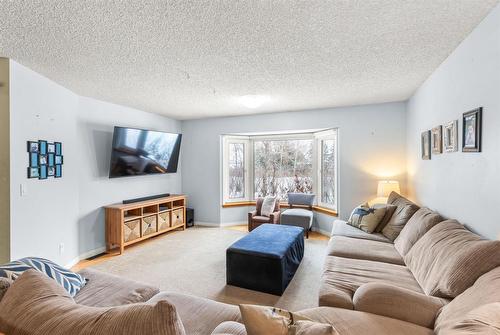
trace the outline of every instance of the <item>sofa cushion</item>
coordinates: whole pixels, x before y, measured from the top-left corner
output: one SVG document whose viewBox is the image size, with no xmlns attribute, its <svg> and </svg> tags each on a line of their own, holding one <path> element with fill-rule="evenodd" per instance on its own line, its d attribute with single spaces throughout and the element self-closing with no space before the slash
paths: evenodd
<svg viewBox="0 0 500 335">
<path fill-rule="evenodd" d="M 178 314 L 188 335 L 204 335 L 211 334 L 222 322 L 229 321 L 242 322 L 238 306 L 226 304 L 203 298 L 178 293 L 168 292 L 161 292 L 148 301 L 153 302 L 161 300 L 167 300 L 175 306 Z"/>
<path fill-rule="evenodd" d="M 464 320 L 464 316 L 473 310 L 483 305 L 500 302 L 500 267 L 498 267 L 483 275 L 470 287 L 454 299 L 447 305 L 442 308 L 437 317 L 435 325 L 435 329 L 438 334 L 451 330 L 455 325 Z"/>
<path fill-rule="evenodd" d="M 331 236 L 343 236 L 360 239 L 365 239 L 383 242 L 388 243 L 393 243 L 388 238 L 379 233 L 374 233 L 370 234 L 349 225 L 345 221 L 339 220 L 335 220 L 333 224 Z"/>
<path fill-rule="evenodd" d="M 141 302 L 145 302 L 159 292 L 159 288 L 142 283 L 137 282 L 109 274 L 88 268 L 78 272 L 88 280 L 88 284 L 74 297 L 75 301 L 79 304 L 96 307 L 101 307 L 116 306 Z"/>
<path fill-rule="evenodd" d="M 422 292 L 422 290 L 410 272 L 406 267 L 398 265 L 386 263 L 365 260 L 353 259 L 331 256 L 327 256 L 325 261 L 324 270 L 321 279 L 319 295 L 319 305 L 353 309 L 353 295 L 358 288 L 365 283 L 376 282 L 391 284 L 418 292 Z"/>
<path fill-rule="evenodd" d="M 437 224 L 443 221 L 442 217 L 437 213 L 427 208 L 420 208 L 411 218 L 407 223 L 402 230 L 400 234 L 396 239 L 394 243 L 397 250 L 402 256 L 406 255 L 415 243 L 426 233 L 433 227 Z"/>
<path fill-rule="evenodd" d="M 352 226 L 362 230 L 368 233 L 373 233 L 378 225 L 384 217 L 386 212 L 386 207 L 375 208 L 371 207 L 366 203 L 355 208 L 352 213 L 347 223 Z"/>
<path fill-rule="evenodd" d="M 185 331 L 173 305 L 164 300 L 156 303 L 146 303 L 112 307 L 90 307 L 77 304 L 72 298 L 69 293 L 54 281 L 38 271 L 28 270 L 23 273 L 12 285 L 0 304 L 0 331 L 10 335 L 45 334 L 57 335 L 62 334 L 91 334 L 96 335 L 125 334 L 159 334 L 184 335 Z"/>
<path fill-rule="evenodd" d="M 417 205 L 395 192 L 392 192 L 389 197 L 387 203 L 393 205 L 397 206 L 396 210 L 381 233 L 392 241 L 396 239 L 403 228 L 409 220 L 415 213 L 419 208 Z"/>
<path fill-rule="evenodd" d="M 334 326 L 338 333 L 344 335 L 386 335 L 390 334 L 405 335 L 432 335 L 435 333 L 430 329 L 407 322 L 394 319 L 369 313 L 338 308 L 320 307 L 304 310 L 297 312 L 297 314 L 307 317 L 314 321 L 324 323 L 328 323 Z"/>
<path fill-rule="evenodd" d="M 461 320 L 448 329 L 442 330 L 436 334 L 441 335 L 496 335 L 500 334 L 500 303 L 496 302 L 480 306 L 470 312 Z"/>
<path fill-rule="evenodd" d="M 242 323 L 231 321 L 226 321 L 217 326 L 211 334 L 212 335 L 247 335 L 247 333 L 245 327 Z"/>
<path fill-rule="evenodd" d="M 408 267 L 427 294 L 445 298 L 453 298 L 465 291 L 470 286 L 483 274 L 500 265 L 500 241 L 483 240 L 477 235 L 471 232 L 458 222 L 454 220 L 447 220 L 433 227 L 429 232 L 419 239 L 404 258 Z"/>
<path fill-rule="evenodd" d="M 368 283 L 359 287 L 353 296 L 354 309 L 360 311 L 381 315 L 416 324 L 428 328 L 433 328 L 436 317 L 439 310 L 449 302 L 445 299 L 429 296 L 425 294 L 402 288 L 393 285 L 381 283 Z"/>
<path fill-rule="evenodd" d="M 342 236 L 333 236 L 330 240 L 327 249 L 327 255 L 341 257 L 376 261 L 401 265 L 405 264 L 402 257 L 396 250 L 392 244 L 388 243 L 370 240 L 353 238 Z"/>
<path fill-rule="evenodd" d="M 6 278 L 0 277 L 0 302 L 12 283 L 12 280 Z"/>
<path fill-rule="evenodd" d="M 374 204 L 373 207 L 376 208 L 386 207 L 386 212 L 383 219 L 381 221 L 375 230 L 376 233 L 381 233 L 393 215 L 397 208 L 397 206 L 390 204 Z"/>
</svg>

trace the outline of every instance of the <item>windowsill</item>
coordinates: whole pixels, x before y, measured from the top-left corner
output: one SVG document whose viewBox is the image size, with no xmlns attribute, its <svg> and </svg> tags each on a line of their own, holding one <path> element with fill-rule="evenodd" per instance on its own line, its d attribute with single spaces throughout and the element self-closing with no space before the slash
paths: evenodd
<svg viewBox="0 0 500 335">
<path fill-rule="evenodd" d="M 222 206 L 223 208 L 240 207 L 244 207 L 255 206 L 256 202 L 254 201 L 242 201 L 238 202 L 231 202 L 223 203 Z M 332 216 L 338 216 L 338 214 L 335 210 L 325 207 L 314 205 L 316 206 L 312 206 L 313 210 L 320 213 L 326 214 Z M 285 208 L 289 207 L 289 203 L 280 203 L 280 208 Z M 307 208 L 307 206 L 293 206 L 296 207 L 302 207 Z"/>
</svg>

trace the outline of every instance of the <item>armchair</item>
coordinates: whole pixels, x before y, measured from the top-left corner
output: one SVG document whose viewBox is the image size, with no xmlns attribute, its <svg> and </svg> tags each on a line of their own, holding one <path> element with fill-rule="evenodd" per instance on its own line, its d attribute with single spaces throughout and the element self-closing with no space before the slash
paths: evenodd
<svg viewBox="0 0 500 335">
<path fill-rule="evenodd" d="M 273 213 L 271 213 L 269 217 L 261 216 L 261 211 L 262 205 L 264 198 L 257 198 L 256 203 L 256 209 L 253 211 L 248 213 L 248 231 L 251 231 L 261 225 L 266 223 L 271 224 L 280 224 L 280 216 L 281 214 L 280 209 L 280 205 L 278 200 L 276 201 L 275 206 Z"/>
</svg>

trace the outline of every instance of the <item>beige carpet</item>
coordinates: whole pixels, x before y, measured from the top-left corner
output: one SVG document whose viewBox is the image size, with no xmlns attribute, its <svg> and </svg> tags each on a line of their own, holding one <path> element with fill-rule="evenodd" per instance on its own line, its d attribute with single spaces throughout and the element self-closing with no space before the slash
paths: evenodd
<svg viewBox="0 0 500 335">
<path fill-rule="evenodd" d="M 225 268 L 225 252 L 227 247 L 247 233 L 239 231 L 220 228 L 208 228 L 194 227 L 183 231 L 175 232 L 151 239 L 150 241 L 127 249 L 123 255 L 110 258 L 90 267 L 106 272 L 159 286 L 162 291 L 174 291 L 204 297 L 223 302 L 236 304 L 243 303 L 270 305 L 288 309 L 294 311 L 317 306 L 319 283 L 327 241 L 321 240 L 306 240 L 304 258 L 296 274 L 286 290 L 281 297 L 259 292 L 226 285 Z"/>
</svg>

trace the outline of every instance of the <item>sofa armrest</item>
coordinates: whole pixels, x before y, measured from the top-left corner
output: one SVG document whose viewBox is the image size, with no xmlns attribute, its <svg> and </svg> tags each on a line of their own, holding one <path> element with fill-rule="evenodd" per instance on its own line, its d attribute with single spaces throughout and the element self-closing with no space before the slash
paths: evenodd
<svg viewBox="0 0 500 335">
<path fill-rule="evenodd" d="M 252 211 L 248 213 L 248 218 L 251 219 L 255 216 L 257 215 L 257 211 L 255 210 Z"/>
<path fill-rule="evenodd" d="M 444 299 L 430 296 L 406 289 L 400 288 L 392 285 L 380 283 L 368 283 L 359 287 L 354 294 L 353 299 L 354 309 L 356 310 L 393 318 L 408 322 L 432 329 L 438 312 L 448 301 Z"/>
<path fill-rule="evenodd" d="M 210 334 L 222 323 L 227 321 L 242 322 L 241 316 L 238 306 L 218 302 L 204 298 L 192 296 L 180 293 L 170 292 L 160 292 L 148 301 L 153 303 L 161 300 L 165 300 L 174 305 L 185 329 L 187 335 L 202 334 Z"/>
<path fill-rule="evenodd" d="M 274 212 L 270 214 L 270 223 L 278 224 L 280 222 L 280 218 L 281 212 L 279 211 L 275 212 Z"/>
</svg>

